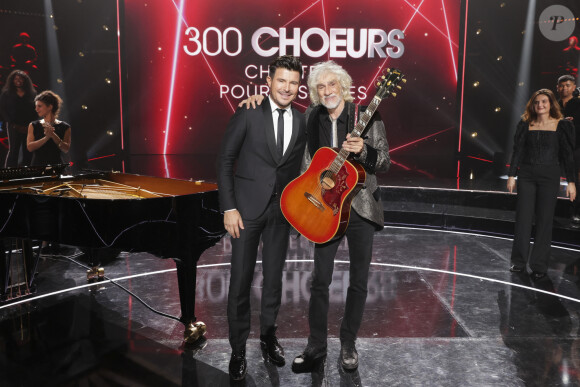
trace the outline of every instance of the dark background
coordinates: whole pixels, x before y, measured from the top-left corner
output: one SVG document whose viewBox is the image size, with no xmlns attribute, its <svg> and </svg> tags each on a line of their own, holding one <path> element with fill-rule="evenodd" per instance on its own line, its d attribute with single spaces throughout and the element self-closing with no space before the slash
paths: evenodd
<svg viewBox="0 0 580 387">
<path fill-rule="evenodd" d="M 541 87 L 555 89 L 557 78 L 565 72 L 561 65 L 560 55 L 568 40 L 553 42 L 542 36 L 537 25 L 539 15 L 551 2 L 543 0 L 535 2 L 533 31 L 525 31 L 528 1 L 471 0 L 466 11 L 466 2 L 425 0 L 417 14 L 407 1 L 328 1 L 315 3 L 303 1 L 265 6 L 257 0 L 241 2 L 215 1 L 210 3 L 185 1 L 181 30 L 176 29 L 178 1 L 108 0 L 3 0 L 0 7 L 0 82 L 11 71 L 9 56 L 20 32 L 28 32 L 38 53 L 37 69 L 31 75 L 39 90 L 54 89 L 65 101 L 61 118 L 73 127 L 71 157 L 76 166 L 98 169 L 114 169 L 169 177 L 214 179 L 215 160 L 226 124 L 240 98 L 219 96 L 219 84 L 249 86 L 252 95 L 255 87 L 265 84 L 265 78 L 248 79 L 243 72 L 247 65 L 265 66 L 273 59 L 258 56 L 250 46 L 250 35 L 259 27 L 286 28 L 291 34 L 293 28 L 354 28 L 358 32 L 362 28 L 405 29 L 405 53 L 400 59 L 362 58 L 333 58 L 350 72 L 356 87 L 369 85 L 379 70 L 388 67 L 400 67 L 408 80 L 398 96 L 384 101 L 378 109 L 386 123 L 393 165 L 388 177 L 394 180 L 409 178 L 436 181 L 463 179 L 495 179 L 505 172 L 516 122 L 530 93 Z M 168 111 L 176 32 L 180 38 L 177 48 L 186 44 L 185 26 L 194 26 L 199 29 L 236 27 L 243 33 L 243 51 L 237 56 L 188 56 L 178 49 L 171 111 Z M 529 33 L 533 34 L 529 77 L 522 82 L 520 71 L 524 38 Z M 580 15 L 580 4 L 569 0 L 558 2 Z M 4 157 L 7 144 L 5 132 L 0 132 L 0 158 Z M 308 66 L 329 57 L 311 58 L 302 55 L 302 61 Z M 303 111 L 308 103 L 307 98 L 299 98 L 296 106 Z M 365 104 L 375 94 L 370 88 L 365 99 L 356 101 Z M 117 40 L 117 15 L 121 22 L 121 35 Z M 276 45 L 272 38 L 264 47 Z M 123 115 L 120 108 L 122 98 L 124 103 Z"/>
</svg>

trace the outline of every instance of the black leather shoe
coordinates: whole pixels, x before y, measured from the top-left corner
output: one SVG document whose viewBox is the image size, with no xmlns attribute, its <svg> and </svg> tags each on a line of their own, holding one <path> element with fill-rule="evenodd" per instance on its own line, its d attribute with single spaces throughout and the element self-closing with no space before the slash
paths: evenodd
<svg viewBox="0 0 580 387">
<path fill-rule="evenodd" d="M 244 379 L 246 375 L 247 371 L 247 365 L 245 355 L 245 350 L 237 353 L 232 353 L 229 365 L 229 374 L 231 379 L 235 381 L 239 381 Z"/>
<path fill-rule="evenodd" d="M 282 347 L 279 343 L 277 337 L 274 335 L 260 335 L 260 342 L 261 348 L 267 355 L 270 361 L 274 364 L 278 366 L 282 366 L 285 364 L 284 351 Z"/>
<path fill-rule="evenodd" d="M 321 361 L 326 357 L 327 351 L 326 347 L 315 347 L 308 344 L 303 352 L 295 358 L 292 364 L 292 371 L 295 373 L 301 373 L 312 372 L 317 364 Z"/>
<path fill-rule="evenodd" d="M 341 350 L 340 354 L 341 364 L 344 369 L 349 370 L 353 370 L 357 369 L 358 365 L 358 354 L 354 342 L 345 342 L 341 344 Z"/>
<path fill-rule="evenodd" d="M 539 272 L 535 271 L 533 271 L 531 275 L 531 277 L 533 281 L 537 281 L 541 280 L 546 277 L 546 273 Z"/>
<path fill-rule="evenodd" d="M 523 266 L 515 265 L 515 264 L 510 267 L 510 272 L 518 273 L 522 273 L 524 271 L 524 267 Z"/>
</svg>

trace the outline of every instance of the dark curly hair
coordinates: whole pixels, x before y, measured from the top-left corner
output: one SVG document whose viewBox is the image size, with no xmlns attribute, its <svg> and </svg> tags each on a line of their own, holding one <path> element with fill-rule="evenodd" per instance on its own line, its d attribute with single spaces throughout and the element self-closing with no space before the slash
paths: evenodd
<svg viewBox="0 0 580 387">
<path fill-rule="evenodd" d="M 7 93 L 12 95 L 16 95 L 17 89 L 14 83 L 14 79 L 18 76 L 24 80 L 24 84 L 23 88 L 25 92 L 25 96 L 32 102 L 37 93 L 37 92 L 30 77 L 29 77 L 27 73 L 21 70 L 13 70 L 8 76 L 5 84 L 2 89 L 2 93 Z"/>
<path fill-rule="evenodd" d="M 52 105 L 52 112 L 57 119 L 62 103 L 62 99 L 55 93 L 50 90 L 47 90 L 42 92 L 35 97 L 34 101 L 40 101 L 47 105 Z"/>
</svg>

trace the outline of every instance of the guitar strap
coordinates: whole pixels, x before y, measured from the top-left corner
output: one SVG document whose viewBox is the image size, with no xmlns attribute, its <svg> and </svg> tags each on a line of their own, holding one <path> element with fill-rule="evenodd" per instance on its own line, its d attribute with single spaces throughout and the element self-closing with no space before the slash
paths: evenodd
<svg viewBox="0 0 580 387">
<path fill-rule="evenodd" d="M 358 121 L 359 104 L 351 104 L 349 108 L 349 113 L 348 132 L 350 133 L 354 129 L 355 125 Z"/>
</svg>

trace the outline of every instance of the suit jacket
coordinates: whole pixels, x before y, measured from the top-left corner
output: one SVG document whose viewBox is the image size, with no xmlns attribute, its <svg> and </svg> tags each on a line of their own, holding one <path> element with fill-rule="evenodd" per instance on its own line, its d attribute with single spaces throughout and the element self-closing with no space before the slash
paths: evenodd
<svg viewBox="0 0 580 387">
<path fill-rule="evenodd" d="M 368 129 L 363 137 L 364 145 L 362 152 L 353 159 L 365 168 L 366 179 L 364 186 L 355 197 L 352 202 L 352 207 L 357 214 L 375 224 L 380 231 L 384 226 L 384 214 L 376 175 L 377 171 L 387 171 L 391 165 L 385 127 L 377 111 L 367 125 Z M 305 111 L 307 126 L 307 144 L 302 163 L 302 172 L 307 169 L 316 151 L 320 148 L 319 139 L 319 112 L 326 107 L 320 105 L 310 107 Z M 354 127 L 354 103 L 347 102 L 344 109 L 347 109 L 348 132 L 351 132 Z M 359 116 L 364 111 L 364 107 L 360 107 Z M 328 139 L 330 143 L 330 133 Z"/>
<path fill-rule="evenodd" d="M 240 212 L 243 219 L 255 219 L 263 213 L 267 206 L 273 193 L 279 194 L 289 182 L 298 176 L 306 140 L 304 115 L 292 107 L 293 122 L 291 139 L 286 151 L 282 157 L 278 156 L 274 131 L 273 121 L 269 98 L 266 98 L 262 104 L 255 109 L 238 108 L 231 119 L 226 129 L 219 158 L 217 171 L 220 208 L 224 211 L 235 208 Z"/>
</svg>

